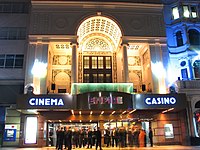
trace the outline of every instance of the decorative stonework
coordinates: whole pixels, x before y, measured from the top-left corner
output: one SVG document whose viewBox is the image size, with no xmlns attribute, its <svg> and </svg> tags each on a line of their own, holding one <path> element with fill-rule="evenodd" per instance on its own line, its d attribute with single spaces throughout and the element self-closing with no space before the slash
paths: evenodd
<svg viewBox="0 0 200 150">
<path fill-rule="evenodd" d="M 89 52 L 83 52 L 83 55 L 96 55 L 101 56 L 99 55 L 105 56 L 109 56 L 113 54 L 110 52 L 98 51 L 100 52 L 94 51 L 95 52 L 91 51 L 87 51 Z"/>
<path fill-rule="evenodd" d="M 128 59 L 128 65 L 131 66 L 141 66 L 141 60 L 139 56 L 129 56 Z"/>
<path fill-rule="evenodd" d="M 95 38 L 93 39 L 92 39 L 88 42 L 87 43 L 85 48 L 84 51 L 111 51 L 111 50 L 108 44 L 105 40 L 99 38 Z"/>
<path fill-rule="evenodd" d="M 68 43 L 66 44 L 56 44 L 55 46 L 56 50 L 61 50 L 70 49 L 70 44 Z"/>
<path fill-rule="evenodd" d="M 113 83 L 116 83 L 117 81 L 117 62 L 116 53 L 117 52 L 113 53 Z"/>
<path fill-rule="evenodd" d="M 60 69 L 54 69 L 52 70 L 52 82 L 55 83 L 56 80 L 55 79 L 56 79 L 56 77 L 58 74 L 62 73 L 62 76 L 59 76 L 59 78 L 64 78 L 65 79 L 66 76 L 69 76 L 71 78 L 71 71 L 70 70 L 66 70 L 66 69 L 65 70 L 62 69 L 61 71 Z M 63 77 L 62 77 L 63 76 Z"/>
<path fill-rule="evenodd" d="M 71 56 L 69 55 L 54 55 L 53 58 L 53 65 L 71 65 Z"/>
<path fill-rule="evenodd" d="M 83 59 L 82 52 L 79 52 L 78 57 L 78 82 L 81 83 L 83 82 L 83 66 L 82 59 L 83 61 L 82 57 Z"/>
<path fill-rule="evenodd" d="M 101 16 L 96 16 L 87 19 L 81 24 L 78 30 L 77 35 L 79 36 L 79 40 L 78 42 L 82 41 L 82 39 L 88 35 L 94 33 L 101 33 L 111 38 L 112 40 L 115 44 L 115 46 L 119 46 L 118 45 L 121 39 L 122 34 L 120 29 L 118 25 L 112 20 L 108 18 Z"/>
</svg>

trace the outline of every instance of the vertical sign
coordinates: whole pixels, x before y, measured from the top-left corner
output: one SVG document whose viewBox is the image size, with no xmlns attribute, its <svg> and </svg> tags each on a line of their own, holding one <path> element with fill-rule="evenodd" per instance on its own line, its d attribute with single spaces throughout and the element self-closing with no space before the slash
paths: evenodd
<svg viewBox="0 0 200 150">
<path fill-rule="evenodd" d="M 26 121 L 25 140 L 25 144 L 36 144 L 37 142 L 37 126 L 38 122 L 37 117 L 27 117 Z"/>
</svg>

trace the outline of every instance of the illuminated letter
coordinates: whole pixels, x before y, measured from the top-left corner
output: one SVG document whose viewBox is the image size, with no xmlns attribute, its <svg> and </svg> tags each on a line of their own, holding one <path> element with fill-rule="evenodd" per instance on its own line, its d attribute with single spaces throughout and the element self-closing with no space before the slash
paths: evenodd
<svg viewBox="0 0 200 150">
<path fill-rule="evenodd" d="M 151 98 L 147 98 L 146 97 L 145 102 L 147 105 L 151 105 L 151 102 L 148 102 L 152 99 Z"/>
<path fill-rule="evenodd" d="M 45 100 L 45 105 L 50 105 L 50 100 L 51 99 L 47 98 Z"/>
<path fill-rule="evenodd" d="M 57 99 L 51 99 L 51 103 L 52 107 L 53 105 L 57 105 Z"/>
<path fill-rule="evenodd" d="M 161 100 L 159 100 L 163 98 L 157 98 L 157 102 L 158 100 L 157 104 L 161 104 Z"/>
<path fill-rule="evenodd" d="M 62 99 L 59 99 L 58 103 L 56 104 L 59 106 L 63 106 L 64 104 Z"/>
<path fill-rule="evenodd" d="M 155 98 L 152 98 L 152 104 L 157 104 L 157 102 Z"/>
<path fill-rule="evenodd" d="M 29 100 L 29 104 L 33 106 L 34 104 L 35 106 L 35 100 L 36 99 L 32 98 Z"/>
<path fill-rule="evenodd" d="M 44 97 L 43 99 L 39 98 L 38 97 L 38 102 L 39 100 L 38 105 L 44 105 Z"/>
<path fill-rule="evenodd" d="M 169 99 L 170 98 L 164 98 L 165 104 L 170 104 Z"/>
<path fill-rule="evenodd" d="M 170 97 L 170 102 L 171 104 L 175 104 L 176 102 L 176 100 L 173 96 L 171 99 Z"/>
</svg>

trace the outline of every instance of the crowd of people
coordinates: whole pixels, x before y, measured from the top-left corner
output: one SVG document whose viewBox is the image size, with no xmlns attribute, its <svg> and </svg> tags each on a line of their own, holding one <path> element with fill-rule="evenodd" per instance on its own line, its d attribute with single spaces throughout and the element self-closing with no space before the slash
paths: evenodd
<svg viewBox="0 0 200 150">
<path fill-rule="evenodd" d="M 61 150 L 64 148 L 70 150 L 73 148 L 91 148 L 95 145 L 96 149 L 97 150 L 98 146 L 100 150 L 102 150 L 102 141 L 104 142 L 105 146 L 110 147 L 128 147 L 126 146 L 133 147 L 144 147 L 148 146 L 146 141 L 150 141 L 150 146 L 153 146 L 153 133 L 151 128 L 149 128 L 148 135 L 149 140 L 147 139 L 147 135 L 145 131 L 146 130 L 140 129 L 136 126 L 134 126 L 128 130 L 125 129 L 125 127 L 116 128 L 110 129 L 108 128 L 103 131 L 102 132 L 98 126 L 97 130 L 89 128 L 84 128 L 80 129 L 76 128 L 72 130 L 72 128 L 67 126 L 62 127 L 58 126 L 58 128 L 56 131 L 56 149 Z M 103 138 L 104 140 L 101 139 Z"/>
</svg>

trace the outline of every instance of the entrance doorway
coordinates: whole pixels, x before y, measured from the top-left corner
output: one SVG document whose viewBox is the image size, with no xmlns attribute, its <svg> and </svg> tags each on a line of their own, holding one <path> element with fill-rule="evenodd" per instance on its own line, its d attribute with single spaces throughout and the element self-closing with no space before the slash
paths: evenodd
<svg viewBox="0 0 200 150">
<path fill-rule="evenodd" d="M 47 146 L 56 146 L 57 135 L 56 133 L 57 129 L 62 127 L 65 131 L 66 128 L 70 128 L 70 130 L 71 130 L 73 134 L 72 135 L 72 145 L 76 146 L 74 145 L 75 143 L 74 139 L 75 137 L 75 132 L 79 132 L 85 134 L 86 134 L 89 129 L 93 132 L 97 129 L 98 123 L 96 122 L 83 122 L 85 123 L 80 122 L 74 123 L 76 122 L 72 123 L 60 122 L 58 123 L 48 123 L 48 127 L 47 130 L 48 128 L 47 132 L 48 130 L 47 137 Z M 82 143 L 81 143 L 84 147 L 87 143 L 87 141 L 83 139 Z M 80 146 L 79 143 L 80 144 L 78 141 L 78 147 Z M 83 136 L 86 138 L 84 134 Z"/>
</svg>

